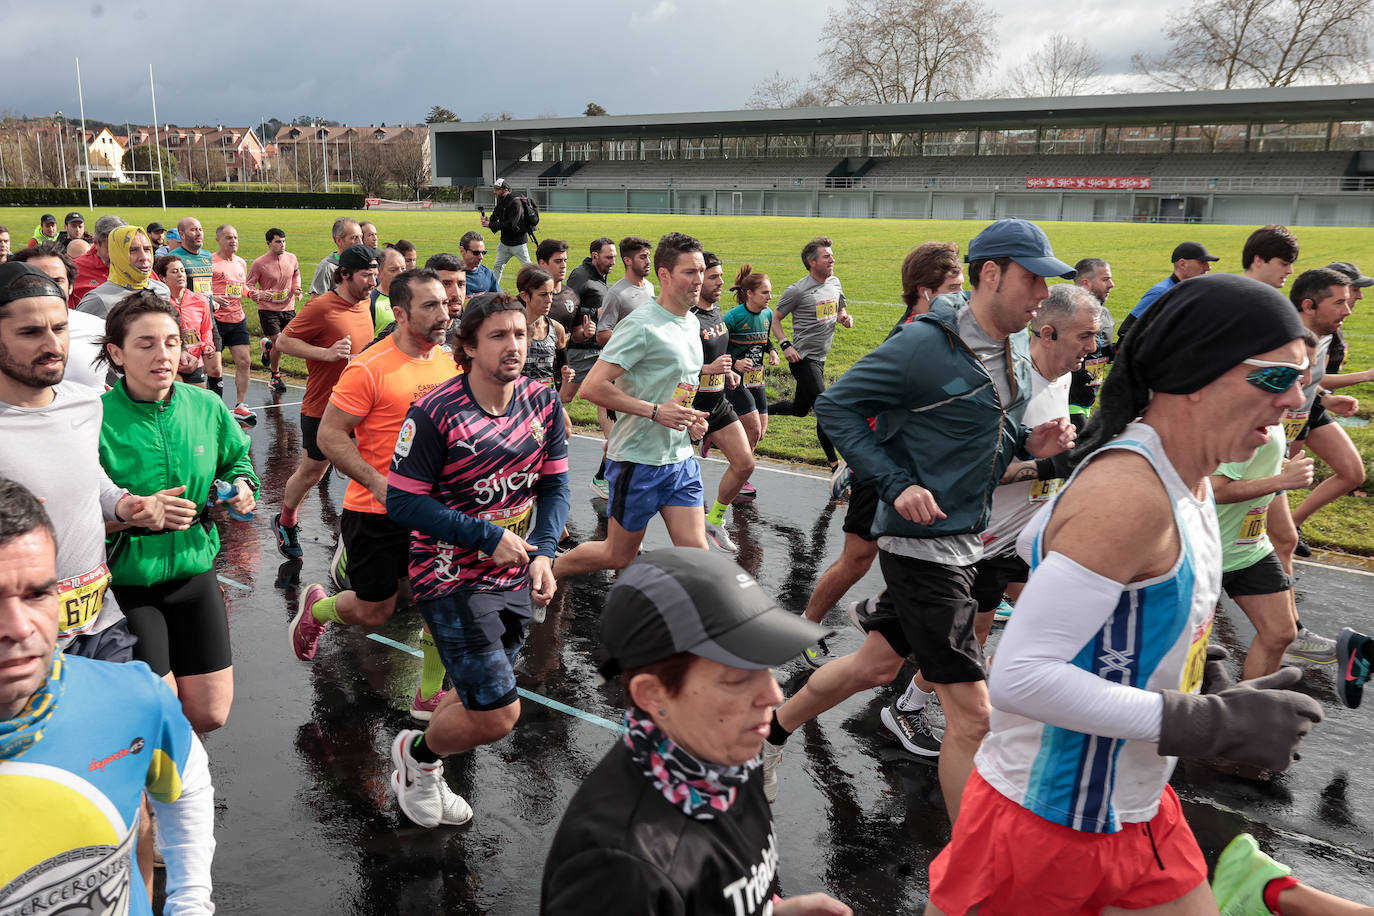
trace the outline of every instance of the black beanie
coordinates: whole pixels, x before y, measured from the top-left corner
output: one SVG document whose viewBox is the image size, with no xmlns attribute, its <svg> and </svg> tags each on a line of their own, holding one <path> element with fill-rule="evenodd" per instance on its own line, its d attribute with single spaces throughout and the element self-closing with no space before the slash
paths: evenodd
<svg viewBox="0 0 1374 916">
<path fill-rule="evenodd" d="M 1074 450 L 1077 461 L 1107 443 L 1144 412 L 1153 393 L 1187 394 L 1200 390 L 1248 358 L 1276 349 L 1305 336 L 1306 331 L 1291 301 L 1273 287 L 1242 275 L 1207 274 L 1181 282 L 1157 300 L 1130 330 L 1101 389 L 1097 409 Z"/>
</svg>

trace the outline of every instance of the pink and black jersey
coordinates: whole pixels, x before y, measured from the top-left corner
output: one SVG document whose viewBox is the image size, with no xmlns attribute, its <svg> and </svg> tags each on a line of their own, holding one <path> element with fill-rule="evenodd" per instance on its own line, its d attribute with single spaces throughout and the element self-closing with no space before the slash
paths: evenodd
<svg viewBox="0 0 1374 916">
<path fill-rule="evenodd" d="M 416 599 L 432 599 L 465 589 L 508 590 L 526 587 L 528 566 L 502 567 L 492 565 L 489 555 L 474 545 L 482 544 L 494 549 L 504 528 L 530 540 L 541 477 L 568 472 L 566 436 L 561 405 L 554 391 L 524 377 L 517 379 L 509 408 L 504 416 L 488 415 L 473 399 L 466 375 L 458 375 L 434 389 L 411 407 L 399 434 L 388 478 L 388 486 L 405 493 L 429 497 L 463 517 L 456 527 L 466 544 L 452 544 L 430 533 L 415 531 L 412 536 L 409 574 Z"/>
</svg>

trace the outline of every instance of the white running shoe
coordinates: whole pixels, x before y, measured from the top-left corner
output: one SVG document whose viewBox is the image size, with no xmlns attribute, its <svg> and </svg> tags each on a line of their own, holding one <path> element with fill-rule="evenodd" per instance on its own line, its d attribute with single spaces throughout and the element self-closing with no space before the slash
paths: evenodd
<svg viewBox="0 0 1374 916">
<path fill-rule="evenodd" d="M 738 547 L 729 536 L 722 525 L 718 525 L 707 521 L 705 525 L 707 538 L 709 542 L 722 551 L 733 553 L 738 552 Z"/>
<path fill-rule="evenodd" d="M 400 732 L 392 742 L 391 756 L 395 769 L 391 775 L 391 786 L 402 812 L 415 824 L 428 828 L 444 825 L 463 825 L 472 818 L 472 809 L 464 799 L 451 790 L 444 779 L 442 760 L 429 764 L 416 762 L 408 750 L 421 731 L 409 729 Z"/>
<path fill-rule="evenodd" d="M 1336 660 L 1336 641 L 1314 633 L 1304 627 L 1298 630 L 1297 637 L 1287 648 L 1282 661 L 1287 664 L 1333 664 Z"/>
<path fill-rule="evenodd" d="M 767 802 L 771 804 L 776 803 L 777 791 L 777 769 L 783 756 L 784 746 L 772 744 L 766 740 L 762 750 L 763 788 Z"/>
<path fill-rule="evenodd" d="M 832 471 L 830 479 L 830 495 L 832 500 L 844 499 L 850 490 L 852 476 L 845 459 L 841 459 Z"/>
</svg>

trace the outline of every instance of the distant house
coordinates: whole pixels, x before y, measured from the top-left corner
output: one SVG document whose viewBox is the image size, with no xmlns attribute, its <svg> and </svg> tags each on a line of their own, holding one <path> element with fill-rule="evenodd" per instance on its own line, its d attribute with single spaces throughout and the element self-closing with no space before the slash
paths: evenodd
<svg viewBox="0 0 1374 916">
<path fill-rule="evenodd" d="M 355 147 L 370 143 L 385 144 L 394 143 L 405 138 L 412 138 L 420 142 L 427 168 L 429 164 L 429 140 L 427 127 L 410 127 L 399 125 L 333 126 L 283 125 L 278 132 L 275 141 L 279 156 L 294 157 L 292 161 L 309 162 L 311 156 L 317 165 L 322 155 L 327 155 L 330 181 L 350 180 L 352 176 L 352 155 Z"/>
<path fill-rule="evenodd" d="M 252 128 L 217 126 L 168 127 L 156 133 L 156 139 L 166 155 L 176 164 L 178 176 L 187 179 L 208 174 L 210 182 L 269 181 L 275 161 Z"/>
</svg>

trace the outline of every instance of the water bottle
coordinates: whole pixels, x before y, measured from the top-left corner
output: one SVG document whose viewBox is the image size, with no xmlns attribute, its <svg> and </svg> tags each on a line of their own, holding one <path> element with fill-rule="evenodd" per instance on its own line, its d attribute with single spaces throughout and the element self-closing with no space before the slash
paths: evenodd
<svg viewBox="0 0 1374 916">
<path fill-rule="evenodd" d="M 235 485 L 218 478 L 214 480 L 215 495 L 218 501 L 224 503 L 231 518 L 237 521 L 250 521 L 254 517 L 251 512 L 246 514 L 238 512 L 228 505 L 227 501 L 235 496 L 237 489 Z"/>
</svg>

